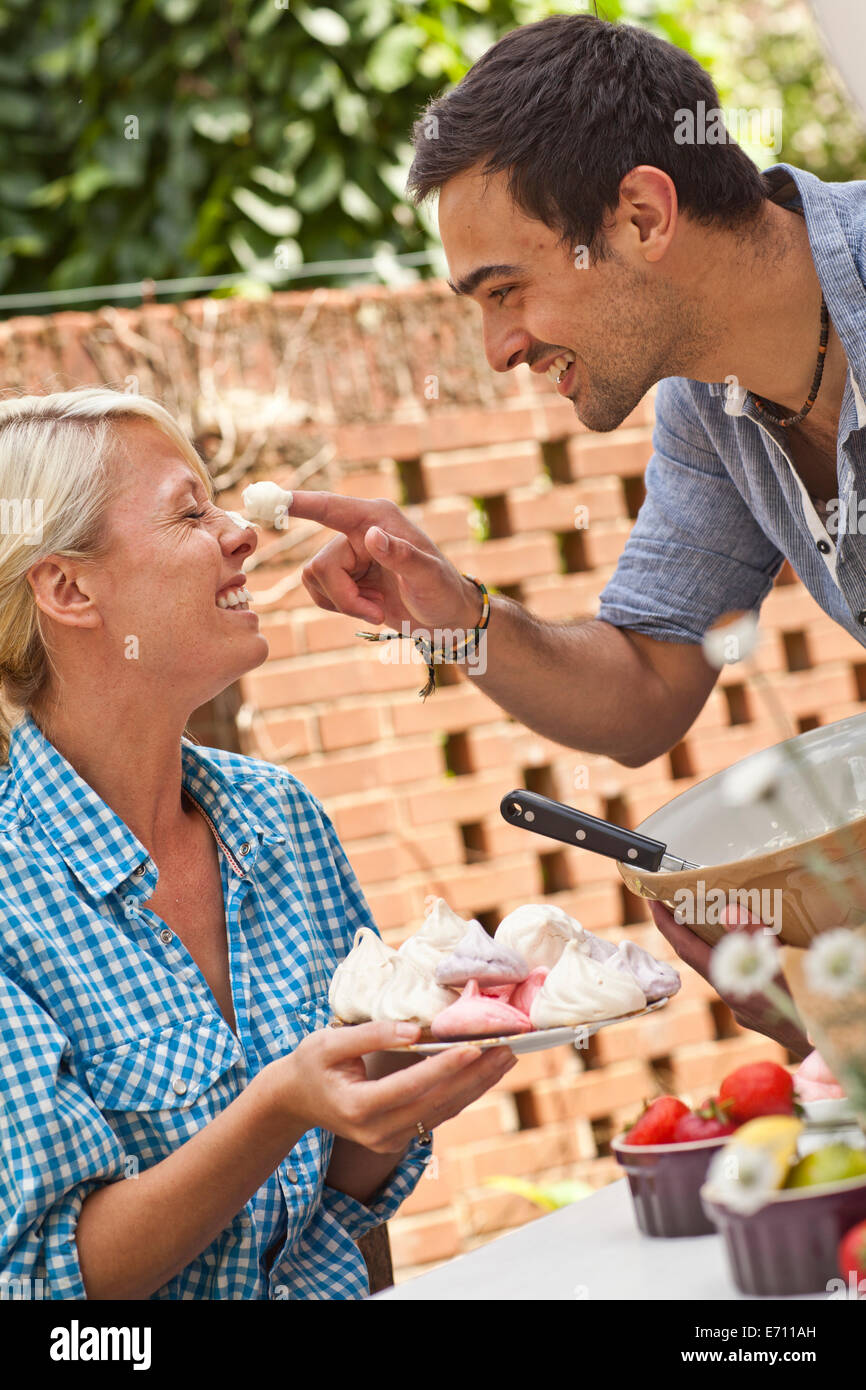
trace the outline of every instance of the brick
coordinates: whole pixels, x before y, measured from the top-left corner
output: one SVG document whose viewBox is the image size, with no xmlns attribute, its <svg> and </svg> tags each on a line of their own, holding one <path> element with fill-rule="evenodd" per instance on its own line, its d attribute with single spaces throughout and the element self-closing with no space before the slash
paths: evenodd
<svg viewBox="0 0 866 1390">
<path fill-rule="evenodd" d="M 658 1092 L 658 1086 L 645 1062 L 627 1061 L 600 1069 L 586 1070 L 576 1075 L 539 1081 L 534 1085 L 526 1103 L 526 1113 L 534 1124 L 541 1126 L 580 1118 L 590 1120 L 609 1115 L 615 1107 L 638 1106 L 646 1098 L 651 1098 Z"/>
<path fill-rule="evenodd" d="M 562 1075 L 573 1076 L 582 1069 L 582 1060 L 572 1045 L 542 1051 L 519 1055 L 516 1065 L 493 1087 L 494 1091 L 524 1092 L 535 1086 L 538 1081 Z"/>
<path fill-rule="evenodd" d="M 708 1088 L 716 1090 L 725 1076 L 736 1067 L 750 1063 L 769 1060 L 785 1065 L 787 1061 L 787 1053 L 781 1045 L 761 1035 L 749 1032 L 736 1037 L 682 1048 L 671 1060 L 673 1086 L 676 1091 Z"/>
<path fill-rule="evenodd" d="M 343 847 L 362 885 L 392 881 L 408 874 L 422 872 L 441 873 L 444 867 L 461 865 L 463 861 L 463 843 L 458 831 L 454 826 L 442 826 L 416 833 L 409 837 L 390 835 L 365 839 L 355 844 L 344 842 Z"/>
<path fill-rule="evenodd" d="M 302 633 L 303 650 L 310 653 L 316 653 L 353 647 L 360 649 L 360 640 L 355 635 L 356 631 L 365 626 L 360 620 L 320 610 L 311 610 L 309 614 L 305 614 L 299 623 Z"/>
<path fill-rule="evenodd" d="M 690 763 L 696 776 L 702 778 L 729 767 L 734 763 L 753 753 L 766 748 L 779 741 L 781 731 L 771 722 L 767 720 L 759 723 L 734 726 L 716 731 L 708 731 L 693 739 L 688 736 L 686 743 Z"/>
<path fill-rule="evenodd" d="M 804 631 L 809 658 L 813 666 L 839 661 L 849 661 L 855 664 L 861 664 L 866 658 L 866 649 L 852 634 L 828 617 L 820 622 L 810 622 Z"/>
<path fill-rule="evenodd" d="M 268 661 L 284 660 L 296 656 L 302 648 L 300 642 L 300 631 L 297 623 L 279 620 L 270 622 L 262 621 L 261 631 L 268 643 L 269 650 Z"/>
<path fill-rule="evenodd" d="M 397 785 L 409 781 L 418 781 L 439 775 L 445 771 L 442 750 L 428 740 L 420 743 L 405 742 L 390 747 L 368 752 L 332 753 L 326 757 L 318 755 L 301 762 L 293 770 L 317 797 L 335 796 L 352 791 L 372 790 L 383 785 Z"/>
<path fill-rule="evenodd" d="M 317 750 L 318 746 L 312 719 L 304 715 L 266 718 L 256 712 L 250 725 L 250 753 L 277 763 L 303 757 Z"/>
<path fill-rule="evenodd" d="M 590 1156 L 587 1150 L 588 1141 L 575 1124 L 546 1125 L 543 1129 L 523 1131 L 474 1145 L 463 1150 L 459 1157 L 467 1182 L 478 1186 L 492 1176 L 530 1176 L 547 1167 L 570 1164 L 578 1159 Z"/>
<path fill-rule="evenodd" d="M 457 1223 L 453 1216 L 442 1216 L 434 1214 L 409 1217 L 397 1217 L 389 1223 L 389 1231 L 392 1256 L 395 1263 L 425 1262 L 430 1260 L 448 1258 L 460 1252 L 460 1235 Z"/>
<path fill-rule="evenodd" d="M 398 503 L 401 498 L 401 485 L 395 467 L 370 470 L 361 470 L 343 473 L 340 479 L 340 494 L 352 497 L 366 499 L 387 499 Z"/>
<path fill-rule="evenodd" d="M 631 531 L 633 523 L 630 518 L 608 521 L 598 520 L 583 532 L 583 551 L 587 566 L 594 570 L 597 566 L 616 564 Z"/>
<path fill-rule="evenodd" d="M 420 927 L 424 916 L 424 899 L 427 894 L 436 891 L 435 883 L 428 886 L 403 884 L 393 887 L 376 887 L 365 890 L 365 896 L 374 920 L 388 943 L 397 946 L 400 942 L 389 939 L 389 934 L 397 928 L 400 932 L 400 941 Z"/>
<path fill-rule="evenodd" d="M 821 611 L 809 591 L 800 583 L 794 584 L 775 584 L 768 594 L 762 605 L 760 619 L 762 627 L 770 627 L 786 631 L 800 631 L 815 621 L 816 617 Z"/>
<path fill-rule="evenodd" d="M 523 444 L 470 450 L 457 449 L 442 453 L 427 453 L 422 459 L 421 468 L 426 495 L 430 498 L 460 494 L 470 497 L 498 495 L 507 492 L 511 488 L 529 483 L 541 473 L 541 461 L 539 451 L 533 444 Z"/>
<path fill-rule="evenodd" d="M 594 1038 L 597 1059 L 600 1065 L 622 1061 L 631 1057 L 649 1058 L 665 1056 L 684 1046 L 709 1042 L 715 1040 L 715 1029 L 712 1016 L 705 1004 L 680 1006 L 675 1000 L 661 1011 L 633 1021 L 602 1030 Z"/>
<path fill-rule="evenodd" d="M 449 497 L 441 497 L 424 503 L 407 506 L 403 509 L 408 519 L 421 530 L 438 546 L 457 541 L 469 541 L 473 535 L 472 525 L 473 511 L 466 498 L 453 499 Z"/>
<path fill-rule="evenodd" d="M 645 427 L 627 431 L 622 425 L 618 430 L 602 437 L 590 434 L 576 436 L 568 441 L 568 453 L 573 477 L 580 478 L 597 475 L 614 475 L 620 477 L 639 475 L 643 473 L 652 454 L 651 431 Z"/>
<path fill-rule="evenodd" d="M 541 620 L 551 622 L 560 622 L 572 619 L 591 619 L 596 615 L 598 608 L 598 598 L 613 570 L 614 566 L 606 566 L 597 571 L 529 577 L 520 585 L 525 606 Z"/>
<path fill-rule="evenodd" d="M 502 711 L 470 681 L 466 680 L 455 686 L 438 688 L 433 696 L 422 702 L 416 696 L 396 695 L 387 706 L 395 736 L 435 732 L 454 733 L 488 719 L 499 719 Z"/>
<path fill-rule="evenodd" d="M 323 711 L 318 718 L 319 733 L 322 749 L 328 751 L 377 742 L 384 734 L 382 709 L 377 705 L 361 705 L 341 706 Z"/>
<path fill-rule="evenodd" d="M 829 704 L 857 699 L 858 692 L 854 672 L 850 665 L 841 662 L 830 665 L 822 664 L 820 669 L 791 672 L 767 678 L 767 684 L 788 714 L 795 718 L 819 712 Z"/>
<path fill-rule="evenodd" d="M 500 861 L 494 866 L 485 863 L 440 871 L 437 876 L 438 890 L 454 910 L 462 915 L 493 910 L 506 898 L 518 895 L 525 901 L 540 893 L 542 888 L 540 866 L 534 854 L 514 855 L 510 861 Z"/>
<path fill-rule="evenodd" d="M 421 792 L 412 792 L 407 795 L 406 802 L 409 822 L 414 825 L 430 824 L 439 821 L 452 819 L 462 824 L 472 824 L 497 805 L 506 791 L 521 784 L 520 772 L 516 767 L 506 768 L 493 772 L 455 777 L 440 785 Z"/>
<path fill-rule="evenodd" d="M 584 508 L 585 512 L 577 514 L 581 520 L 587 520 L 589 530 L 597 523 L 625 517 L 625 501 L 621 484 L 614 477 L 559 485 L 551 484 L 526 488 L 512 488 L 506 498 L 506 513 L 511 531 L 516 534 L 533 530 L 547 530 L 564 533 L 575 528 L 576 508 Z"/>
<path fill-rule="evenodd" d="M 397 805 L 392 795 L 373 794 L 360 796 L 339 805 L 329 804 L 329 814 L 333 820 L 338 838 L 344 842 L 382 834 L 397 827 L 398 822 Z"/>
<path fill-rule="evenodd" d="M 538 534 L 526 537 L 512 537 L 488 540 L 473 546 L 448 546 L 442 548 L 454 565 L 463 572 L 480 576 L 487 585 L 506 586 L 521 583 L 527 576 L 557 574 L 560 569 L 559 553 L 554 539 L 551 535 Z"/>
<path fill-rule="evenodd" d="M 499 1135 L 516 1132 L 518 1128 L 517 1114 L 512 1096 L 495 1090 L 487 1093 L 471 1104 L 458 1114 L 440 1125 L 436 1131 L 436 1148 L 445 1153 L 462 1146 L 494 1138 Z"/>
</svg>

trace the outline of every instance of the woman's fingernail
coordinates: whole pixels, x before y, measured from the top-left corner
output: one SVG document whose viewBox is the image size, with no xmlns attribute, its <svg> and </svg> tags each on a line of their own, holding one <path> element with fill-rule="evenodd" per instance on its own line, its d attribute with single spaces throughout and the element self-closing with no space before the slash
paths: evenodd
<svg viewBox="0 0 866 1390">
<path fill-rule="evenodd" d="M 405 1022 L 401 1022 L 396 1025 L 395 1032 L 398 1037 L 406 1039 L 413 1039 L 418 1035 L 419 1031 L 418 1025 Z"/>
<path fill-rule="evenodd" d="M 390 544 L 390 538 L 382 529 L 378 527 L 374 529 L 374 536 L 377 546 L 384 552 L 388 551 Z"/>
</svg>

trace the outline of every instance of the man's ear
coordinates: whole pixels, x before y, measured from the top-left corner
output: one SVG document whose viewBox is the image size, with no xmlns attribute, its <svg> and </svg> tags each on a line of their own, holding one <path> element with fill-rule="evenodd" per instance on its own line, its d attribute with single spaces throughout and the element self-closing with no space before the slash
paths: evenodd
<svg viewBox="0 0 866 1390">
<path fill-rule="evenodd" d="M 80 562 L 63 556 L 48 556 L 36 563 L 28 572 L 28 578 L 39 610 L 58 623 L 70 627 L 93 628 L 99 626 L 102 620 L 90 591 L 91 586 L 86 572 Z"/>
</svg>

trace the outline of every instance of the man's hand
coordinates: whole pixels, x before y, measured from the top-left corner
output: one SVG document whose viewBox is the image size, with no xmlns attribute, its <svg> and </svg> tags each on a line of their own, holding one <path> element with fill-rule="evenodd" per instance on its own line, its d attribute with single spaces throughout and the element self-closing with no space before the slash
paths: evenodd
<svg viewBox="0 0 866 1390">
<path fill-rule="evenodd" d="M 304 568 L 301 579 L 317 606 L 400 631 L 404 621 L 412 628 L 472 630 L 481 617 L 481 599 L 475 586 L 468 581 L 421 530 L 407 519 L 396 504 L 384 499 L 360 500 L 320 491 L 294 491 L 291 516 L 314 521 L 342 534 L 324 546 Z"/>
<path fill-rule="evenodd" d="M 806 1036 L 790 1020 L 782 1018 L 773 1004 L 761 994 L 725 999 L 738 1023 L 742 1026 L 772 1038 L 800 1057 L 805 1057 L 812 1049 Z M 652 916 L 660 932 L 673 947 L 680 959 L 695 970 L 706 980 L 710 981 L 710 958 L 713 949 L 684 924 L 678 922 L 672 913 L 660 902 L 652 900 L 649 905 Z M 726 928 L 753 931 L 763 930 L 763 924 L 745 909 L 729 905 L 723 909 L 720 920 Z M 787 994 L 790 994 L 781 973 L 774 983 Z"/>
</svg>

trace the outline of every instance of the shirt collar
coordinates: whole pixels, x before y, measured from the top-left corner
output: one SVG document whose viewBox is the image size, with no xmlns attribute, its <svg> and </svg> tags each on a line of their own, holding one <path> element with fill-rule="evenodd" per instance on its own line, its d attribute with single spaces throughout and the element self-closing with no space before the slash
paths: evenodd
<svg viewBox="0 0 866 1390">
<path fill-rule="evenodd" d="M 813 260 L 828 310 L 846 353 L 858 427 L 866 423 L 866 409 L 862 408 L 863 398 L 858 382 L 866 380 L 866 356 L 863 345 L 866 340 L 866 291 L 845 230 L 853 234 L 847 214 L 843 213 L 833 193 L 833 187 L 807 172 L 786 164 L 779 164 L 762 171 L 773 201 L 783 206 L 792 205 L 803 209 Z M 717 392 L 722 395 L 725 413 L 736 416 L 747 414 L 749 392 L 744 387 L 730 383 L 717 383 Z"/>
<path fill-rule="evenodd" d="M 28 715 L 11 731 L 8 768 L 26 813 L 41 825 L 67 866 L 83 886 L 97 896 L 105 896 L 146 864 L 150 881 L 154 867 L 147 850 L 122 820 L 73 768 Z M 185 739 L 181 740 L 182 784 L 209 816 L 242 875 L 247 873 L 255 861 L 259 835 L 265 835 L 266 827 L 251 820 L 249 811 L 231 779 L 209 758 L 205 750 Z"/>
</svg>

